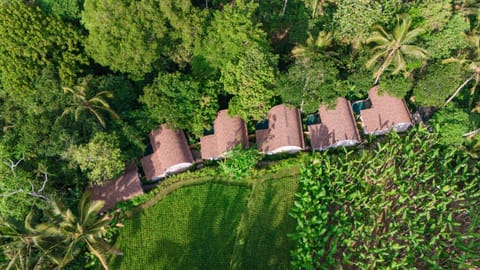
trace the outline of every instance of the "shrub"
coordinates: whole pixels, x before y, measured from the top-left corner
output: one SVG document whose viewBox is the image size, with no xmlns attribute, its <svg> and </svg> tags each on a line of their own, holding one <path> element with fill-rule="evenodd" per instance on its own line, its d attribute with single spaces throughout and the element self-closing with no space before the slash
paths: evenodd
<svg viewBox="0 0 480 270">
<path fill-rule="evenodd" d="M 249 176 L 251 171 L 256 165 L 260 159 L 260 155 L 256 149 L 252 148 L 244 150 L 239 146 L 235 146 L 231 151 L 225 160 L 219 162 L 220 169 L 226 177 L 232 178 L 236 180 Z"/>
</svg>

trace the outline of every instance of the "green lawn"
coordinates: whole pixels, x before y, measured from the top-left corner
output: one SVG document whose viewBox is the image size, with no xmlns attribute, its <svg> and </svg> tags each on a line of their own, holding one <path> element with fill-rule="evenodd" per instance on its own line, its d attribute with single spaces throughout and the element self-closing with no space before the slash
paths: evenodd
<svg viewBox="0 0 480 270">
<path fill-rule="evenodd" d="M 288 216 L 298 184 L 298 173 L 287 170 L 283 172 L 268 172 L 251 180 L 254 184 L 252 188 L 215 183 L 211 183 L 181 188 L 171 193 L 152 207 L 124 222 L 125 227 L 122 229 L 115 245 L 124 252 L 124 257 L 118 257 L 111 263 L 112 269 L 249 269 L 289 269 L 289 252 L 294 243 L 288 239 L 287 234 L 295 231 L 295 221 Z"/>
</svg>

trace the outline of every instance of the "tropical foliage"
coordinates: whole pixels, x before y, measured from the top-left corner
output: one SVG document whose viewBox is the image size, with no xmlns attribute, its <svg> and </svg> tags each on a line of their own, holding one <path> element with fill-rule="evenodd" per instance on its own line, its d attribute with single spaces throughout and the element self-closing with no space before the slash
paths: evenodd
<svg viewBox="0 0 480 270">
<path fill-rule="evenodd" d="M 244 150 L 239 146 L 235 146 L 230 152 L 225 160 L 220 161 L 219 165 L 220 169 L 227 178 L 231 178 L 236 180 L 241 179 L 250 175 L 252 170 L 257 164 L 260 158 L 258 150 L 254 149 L 248 149 Z"/>
<path fill-rule="evenodd" d="M 328 152 L 308 158 L 303 167 L 299 191 L 291 214 L 297 221 L 296 233 L 291 236 L 298 243 L 292 253 L 292 264 L 295 269 L 315 269 L 335 267 L 354 267 L 362 269 L 381 268 L 478 268 L 478 231 L 480 227 L 479 212 L 480 181 L 478 164 L 464 153 L 453 148 L 447 148 L 435 143 L 435 136 L 417 128 L 404 137 L 392 133 L 386 143 L 379 143 L 372 152 L 355 153 L 348 151 L 334 155 Z"/>
<path fill-rule="evenodd" d="M 216 115 L 218 108 L 217 98 L 219 90 L 217 85 L 212 82 L 200 83 L 193 78 L 177 72 L 172 74 L 159 74 L 152 84 L 148 86 L 144 89 L 144 94 L 139 100 L 146 104 L 152 114 L 152 118 L 156 120 L 159 125 L 166 122 L 175 128 L 191 130 L 193 134 L 199 136 L 203 135 L 203 130 L 208 128 Z"/>
<path fill-rule="evenodd" d="M 7 268 L 14 267 L 21 269 L 39 269 L 53 263 L 59 269 L 63 268 L 78 256 L 85 245 L 88 251 L 96 257 L 104 268 L 108 269 L 106 258 L 106 253 L 113 253 L 121 256 L 121 252 L 113 248 L 104 240 L 111 218 L 108 214 L 101 216 L 97 215 L 104 205 L 104 201 L 90 201 L 91 193 L 86 192 L 79 201 L 77 211 L 73 211 L 65 207 L 63 203 L 56 199 L 51 201 L 51 208 L 43 214 L 46 221 L 34 224 L 32 221 L 33 213 L 28 214 L 24 223 L 8 220 L 1 220 L 2 238 L 6 239 L 2 246 L 2 251 L 9 257 L 10 261 Z"/>
<path fill-rule="evenodd" d="M 63 87 L 64 92 L 72 95 L 72 104 L 65 108 L 61 116 L 68 114 L 73 113 L 75 121 L 79 121 L 80 118 L 83 111 L 86 111 L 92 114 L 105 129 L 106 126 L 106 122 L 102 113 L 103 112 L 110 114 L 113 118 L 118 119 L 119 117 L 111 108 L 109 104 L 106 99 L 108 98 L 112 98 L 113 94 L 107 90 L 96 93 L 93 97 L 87 97 L 87 90 L 84 84 L 82 85 L 77 85 L 72 88 L 68 87 Z"/>
<path fill-rule="evenodd" d="M 48 198 L 58 197 L 70 207 L 76 204 L 86 187 L 116 176 L 127 162 L 136 161 L 148 153 L 148 133 L 164 122 L 184 130 L 190 143 L 195 146 L 221 108 L 246 120 L 249 131 L 253 132 L 256 120 L 264 118 L 271 106 L 284 103 L 300 107 L 304 113 L 315 112 L 321 103 L 330 105 L 340 96 L 353 101 L 367 98 L 367 92 L 376 82 L 381 90 L 405 99 L 410 109 L 431 106 L 428 110 L 437 112 L 427 124 L 440 134 L 436 140 L 446 148 L 452 148 L 478 159 L 479 107 L 479 2 L 474 0 L 383 1 L 365 0 L 288 0 L 266 1 L 232 0 L 35 0 L 7 0 L 0 4 L 0 216 L 24 232 L 27 214 L 32 210 L 32 226 L 49 218 L 41 215 L 48 204 Z M 94 261 L 85 244 L 80 244 L 79 256 L 68 265 L 73 268 Z M 34 267 L 35 262 L 52 262 L 32 255 L 31 261 L 14 267 Z M 278 269 L 267 254 L 259 263 L 270 269 Z M 241 264 L 251 269 L 258 268 L 251 261 Z M 0 261 L 11 261 L 5 253 Z M 253 238 L 247 246 L 255 246 Z"/>
<path fill-rule="evenodd" d="M 125 164 L 119 146 L 119 138 L 114 134 L 100 132 L 95 134 L 93 138 L 87 144 L 78 146 L 72 146 L 68 153 L 64 155 L 73 161 L 73 163 L 78 165 L 82 172 L 86 173 L 89 180 L 89 184 L 92 185 L 96 184 L 101 185 L 117 176 L 123 171 Z"/>
<path fill-rule="evenodd" d="M 394 66 L 392 74 L 396 74 L 402 71 L 405 73 L 407 72 L 407 57 L 423 59 L 427 58 L 428 54 L 426 50 L 413 44 L 416 40 L 424 31 L 422 28 L 417 28 L 411 29 L 412 23 L 411 19 L 405 16 L 395 28 L 392 33 L 386 32 L 384 28 L 380 26 L 378 26 L 371 36 L 366 39 L 366 43 L 373 43 L 377 44 L 373 48 L 373 55 L 365 65 L 369 68 L 376 66 L 374 74 L 375 82 L 376 84 L 380 77 L 388 67 L 392 65 Z"/>
</svg>

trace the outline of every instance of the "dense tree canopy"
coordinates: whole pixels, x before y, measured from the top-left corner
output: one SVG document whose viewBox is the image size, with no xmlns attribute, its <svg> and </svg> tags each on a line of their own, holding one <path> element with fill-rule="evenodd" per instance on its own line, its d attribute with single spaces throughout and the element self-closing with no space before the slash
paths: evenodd
<svg viewBox="0 0 480 270">
<path fill-rule="evenodd" d="M 426 74 L 421 78 L 418 81 L 414 88 L 414 94 L 417 102 L 422 105 L 431 106 L 442 106 L 451 93 L 461 84 L 462 76 L 463 72 L 459 64 L 451 63 L 453 64 L 431 66 L 427 70 Z"/>
<path fill-rule="evenodd" d="M 245 3 L 241 0 L 236 0 L 230 5 L 226 5 L 222 11 L 214 11 L 213 19 L 206 30 L 206 36 L 202 40 L 200 46 L 195 48 L 195 55 L 205 59 L 213 67 L 221 70 L 228 62 L 235 61 L 248 49 L 253 47 L 264 51 L 269 48 L 267 41 L 265 32 L 261 28 L 258 22 L 254 21 L 253 14 L 259 5 L 252 1 Z"/>
<path fill-rule="evenodd" d="M 283 102 L 299 107 L 303 112 L 310 113 L 317 111 L 321 103 L 334 104 L 337 97 L 345 95 L 340 87 L 337 87 L 338 71 L 335 65 L 332 61 L 325 61 L 313 60 L 303 64 L 297 64 L 291 67 L 286 75 L 279 80 L 277 88 Z"/>
<path fill-rule="evenodd" d="M 195 37 L 201 33 L 202 25 L 201 13 L 195 12 L 189 1 L 101 1 L 103 2 L 86 0 L 82 17 L 82 22 L 89 33 L 86 45 L 86 50 L 97 62 L 114 70 L 131 74 L 136 77 L 141 77 L 155 70 L 161 70 L 170 60 L 182 64 L 189 61 L 193 44 L 195 43 Z"/>
<path fill-rule="evenodd" d="M 81 72 L 82 65 L 86 63 L 86 59 L 82 51 L 81 44 L 82 37 L 76 29 L 58 19 L 47 16 L 34 7 L 27 5 L 20 1 L 10 1 L 1 3 L 0 14 L 0 31 L 2 38 L 0 42 L 0 69 L 2 90 L 0 94 L 3 101 L 26 110 L 36 112 L 41 111 L 44 103 L 49 104 L 51 100 L 42 100 L 41 97 L 49 97 L 53 94 L 39 93 L 36 89 L 35 85 L 46 71 L 51 72 L 53 79 L 57 78 L 66 84 L 73 82 L 74 78 Z M 52 88 L 50 92 L 57 90 Z"/>
<path fill-rule="evenodd" d="M 335 33 L 338 39 L 341 40 L 354 43 L 357 48 L 364 39 L 368 37 L 372 27 L 375 25 L 383 25 L 389 23 L 394 18 L 396 9 L 399 4 L 395 1 L 377 1 L 367 0 L 363 1 L 349 0 L 338 1 L 337 5 L 337 9 L 334 15 Z"/>
<path fill-rule="evenodd" d="M 218 109 L 217 100 L 218 91 L 213 84 L 208 84 L 203 85 L 192 78 L 177 72 L 169 74 L 159 74 L 152 84 L 145 88 L 141 101 L 146 104 L 152 114 L 151 117 L 156 120 L 159 124 L 166 122 L 175 128 L 189 130 L 198 136 L 203 135 L 203 129 L 208 129 L 215 116 Z"/>
<path fill-rule="evenodd" d="M 238 60 L 227 63 L 222 73 L 220 80 L 223 84 L 226 92 L 235 96 L 229 101 L 229 113 L 232 115 L 237 115 L 246 120 L 251 119 L 260 120 L 267 116 L 267 113 L 270 107 L 270 101 L 274 94 L 273 90 L 273 86 L 275 78 L 275 66 L 276 62 L 274 58 L 270 53 L 253 48 L 249 48 L 240 56 Z"/>
<path fill-rule="evenodd" d="M 69 158 L 82 169 L 81 170 L 87 174 L 91 185 L 96 184 L 101 185 L 105 182 L 119 175 L 123 171 L 126 162 L 122 160 L 121 151 L 119 148 L 119 138 L 114 134 L 109 134 L 100 132 L 95 134 L 91 141 L 84 145 L 74 146 L 70 149 Z"/>
</svg>

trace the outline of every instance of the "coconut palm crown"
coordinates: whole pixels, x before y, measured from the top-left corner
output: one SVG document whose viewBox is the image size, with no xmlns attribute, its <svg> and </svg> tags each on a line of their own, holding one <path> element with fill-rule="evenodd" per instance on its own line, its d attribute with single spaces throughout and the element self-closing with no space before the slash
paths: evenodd
<svg viewBox="0 0 480 270">
<path fill-rule="evenodd" d="M 106 100 L 108 98 L 112 98 L 113 94 L 109 91 L 101 91 L 97 93 L 92 97 L 88 97 L 86 88 L 84 84 L 83 84 L 72 87 L 74 88 L 67 87 L 63 87 L 64 92 L 73 95 L 73 103 L 64 110 L 62 116 L 74 112 L 75 121 L 78 121 L 82 112 L 87 111 L 94 115 L 102 126 L 106 128 L 106 123 L 101 111 L 106 112 L 116 119 L 119 119 L 119 116 L 115 113 Z"/>
<path fill-rule="evenodd" d="M 382 26 L 376 26 L 374 31 L 370 37 L 366 41 L 367 45 L 372 43 L 376 44 L 372 49 L 373 55 L 366 63 L 366 68 L 372 68 L 376 65 L 376 68 L 374 72 L 375 84 L 377 84 L 380 77 L 389 66 L 393 65 L 394 67 L 392 74 L 397 74 L 402 71 L 406 73 L 406 58 L 408 57 L 412 58 L 427 59 L 428 53 L 425 49 L 415 45 L 414 44 L 417 39 L 425 30 L 421 28 L 417 28 L 410 30 L 413 21 L 408 17 L 403 17 L 401 23 L 397 24 L 392 33 L 388 33 Z"/>
</svg>

